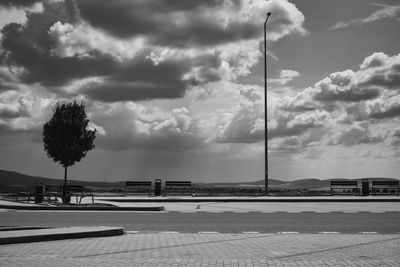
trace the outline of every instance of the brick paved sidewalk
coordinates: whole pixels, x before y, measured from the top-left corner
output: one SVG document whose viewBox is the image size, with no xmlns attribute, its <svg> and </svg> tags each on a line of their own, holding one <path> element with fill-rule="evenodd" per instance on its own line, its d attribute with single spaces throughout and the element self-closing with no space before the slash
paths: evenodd
<svg viewBox="0 0 400 267">
<path fill-rule="evenodd" d="M 0 245 L 0 258 L 1 266 L 148 266 L 269 266 L 400 266 L 400 235 L 359 234 L 355 235 L 333 234 L 213 234 L 150 233 L 146 234 L 127 234 L 123 236 L 56 241 L 9 245 Z"/>
</svg>

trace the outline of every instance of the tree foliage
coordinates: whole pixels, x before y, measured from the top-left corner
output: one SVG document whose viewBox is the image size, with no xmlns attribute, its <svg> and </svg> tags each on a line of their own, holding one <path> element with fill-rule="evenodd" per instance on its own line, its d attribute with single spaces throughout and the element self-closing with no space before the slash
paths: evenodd
<svg viewBox="0 0 400 267">
<path fill-rule="evenodd" d="M 44 124 L 43 131 L 43 136 L 44 148 L 49 158 L 52 158 L 56 162 L 60 163 L 64 168 L 71 166 L 76 162 L 79 162 L 82 158 L 86 156 L 87 152 L 95 148 L 95 146 L 93 142 L 96 136 L 96 130 L 89 130 L 88 125 L 89 121 L 86 114 L 84 102 L 78 103 L 75 101 L 71 103 L 57 103 L 52 117 L 48 122 Z"/>
</svg>

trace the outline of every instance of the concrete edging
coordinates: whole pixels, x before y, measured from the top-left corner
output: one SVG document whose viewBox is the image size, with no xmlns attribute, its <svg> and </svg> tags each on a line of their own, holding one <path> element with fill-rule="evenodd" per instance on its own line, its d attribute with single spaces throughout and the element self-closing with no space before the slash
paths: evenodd
<svg viewBox="0 0 400 267">
<path fill-rule="evenodd" d="M 88 227 L 80 228 L 82 227 L 75 227 L 78 230 L 72 231 L 74 227 L 71 228 L 45 229 L 41 229 L 33 231 L 26 230 L 18 231 L 8 231 L 5 236 L 0 236 L 0 245 L 21 243 L 25 243 L 38 242 L 59 240 L 68 239 L 88 238 L 93 237 L 104 237 L 122 235 L 125 233 L 125 229 L 121 227 L 96 227 L 98 230 Z"/>
<path fill-rule="evenodd" d="M 0 205 L 0 208 L 4 209 L 27 210 L 54 210 L 61 211 L 59 210 L 74 211 L 161 211 L 165 210 L 164 206 L 150 207 L 129 207 L 107 206 L 92 207 L 88 206 L 32 206 L 24 205 L 26 206 L 20 205 Z"/>
<path fill-rule="evenodd" d="M 400 202 L 400 197 L 396 198 L 361 198 L 318 198 L 312 199 L 314 198 L 307 198 L 303 199 L 299 198 L 292 199 L 288 198 L 271 198 L 259 199 L 253 198 L 239 199 L 235 198 L 213 199 L 214 198 L 206 199 L 201 199 L 197 198 L 187 199 L 140 199 L 98 199 L 102 201 L 127 203 L 128 202 L 134 203 L 137 202 L 155 202 L 159 203 L 164 202 Z"/>
</svg>

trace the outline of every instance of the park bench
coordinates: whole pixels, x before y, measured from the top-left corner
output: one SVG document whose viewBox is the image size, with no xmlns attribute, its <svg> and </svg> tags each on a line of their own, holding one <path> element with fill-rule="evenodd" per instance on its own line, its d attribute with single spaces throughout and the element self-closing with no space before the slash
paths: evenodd
<svg viewBox="0 0 400 267">
<path fill-rule="evenodd" d="M 388 194 L 394 191 L 397 194 L 395 195 L 399 195 L 400 185 L 399 181 L 393 180 L 387 180 L 385 181 L 372 181 L 372 191 L 374 195 L 375 195 L 381 191 L 382 189 L 384 194 L 386 190 Z"/>
<path fill-rule="evenodd" d="M 339 180 L 331 180 L 330 183 L 330 192 L 332 196 L 335 192 L 335 190 L 342 190 L 342 193 L 346 193 L 347 191 L 351 190 L 350 192 L 354 194 L 355 193 L 359 194 L 358 182 L 357 181 Z"/>
<path fill-rule="evenodd" d="M 192 190 L 191 181 L 167 181 L 165 182 L 164 195 L 166 195 L 168 191 L 168 193 L 172 192 L 179 193 L 187 193 L 192 194 Z"/>
<path fill-rule="evenodd" d="M 57 184 L 46 184 L 44 187 L 44 198 L 46 198 L 49 203 L 51 203 L 53 197 L 54 204 L 58 202 L 58 198 L 62 198 L 62 186 Z"/>
<path fill-rule="evenodd" d="M 22 191 L 24 192 L 17 192 L 16 196 L 16 200 L 17 202 L 20 201 L 24 201 L 20 199 L 22 199 L 26 200 L 29 204 L 31 200 L 31 197 L 33 202 L 35 199 L 35 194 L 30 192 Z"/>
<path fill-rule="evenodd" d="M 79 198 L 79 204 L 80 204 L 83 198 L 89 196 L 92 198 L 92 204 L 94 204 L 94 197 L 93 193 L 89 192 L 88 191 L 83 185 L 67 185 L 67 191 L 70 196 L 75 196 L 76 200 L 76 203 L 78 203 L 78 196 Z M 62 195 L 62 186 L 60 191 L 61 197 Z"/>
<path fill-rule="evenodd" d="M 125 184 L 125 191 L 124 189 L 125 197 L 128 193 L 129 192 L 143 192 L 143 190 L 148 190 L 149 196 L 151 195 L 151 188 L 152 190 L 151 183 L 152 185 L 151 181 L 127 181 Z"/>
<path fill-rule="evenodd" d="M 16 201 L 27 201 L 27 203 L 30 203 L 31 199 L 36 202 L 37 201 L 36 197 L 36 192 L 32 192 L 30 191 L 31 189 L 30 187 L 26 187 L 25 190 L 27 191 L 20 191 L 16 193 Z M 35 189 L 36 187 L 36 181 L 34 187 Z"/>
</svg>

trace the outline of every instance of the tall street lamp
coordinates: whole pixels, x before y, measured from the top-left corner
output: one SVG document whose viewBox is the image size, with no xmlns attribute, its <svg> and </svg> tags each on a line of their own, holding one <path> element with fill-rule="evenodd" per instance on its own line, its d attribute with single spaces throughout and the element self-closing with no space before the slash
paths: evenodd
<svg viewBox="0 0 400 267">
<path fill-rule="evenodd" d="M 266 26 L 268 19 L 272 12 L 268 12 L 267 15 L 266 19 L 264 23 L 264 80 L 265 94 L 264 98 L 265 104 L 264 106 L 265 110 L 265 194 L 268 194 L 269 190 L 268 189 L 268 148 L 267 119 L 267 53 L 266 32 Z"/>
</svg>

